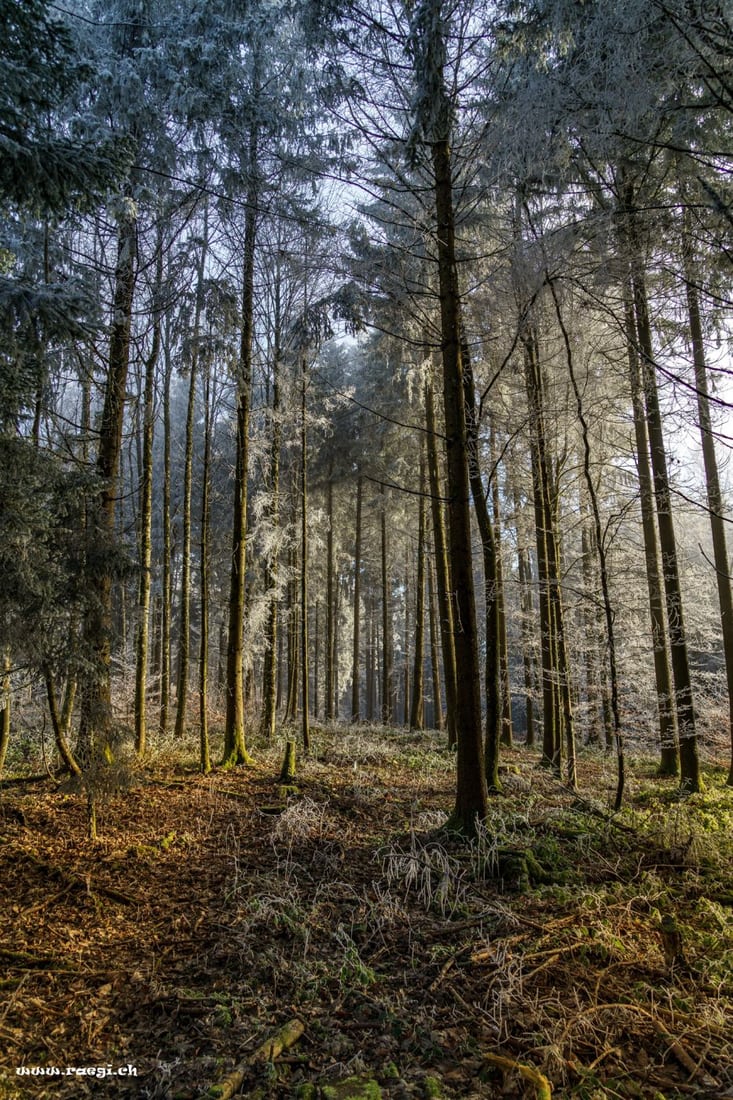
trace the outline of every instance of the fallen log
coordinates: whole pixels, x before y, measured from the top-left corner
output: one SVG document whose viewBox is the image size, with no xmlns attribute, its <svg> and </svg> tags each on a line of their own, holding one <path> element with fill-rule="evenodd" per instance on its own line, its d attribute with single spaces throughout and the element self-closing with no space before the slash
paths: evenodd
<svg viewBox="0 0 733 1100">
<path fill-rule="evenodd" d="M 248 1060 L 239 1064 L 224 1078 L 218 1083 L 210 1087 L 200 1100 L 231 1100 L 241 1088 L 249 1072 L 259 1065 L 272 1062 L 285 1050 L 293 1046 L 304 1033 L 305 1025 L 300 1019 L 294 1018 L 286 1024 L 271 1038 L 267 1040 L 252 1054 Z"/>
</svg>

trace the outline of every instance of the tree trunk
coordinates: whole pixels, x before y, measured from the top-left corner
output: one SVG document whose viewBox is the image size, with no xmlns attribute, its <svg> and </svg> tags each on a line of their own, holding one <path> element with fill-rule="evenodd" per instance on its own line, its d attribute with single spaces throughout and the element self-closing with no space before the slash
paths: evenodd
<svg viewBox="0 0 733 1100">
<path fill-rule="evenodd" d="M 163 450 L 162 525 L 161 618 L 160 699 L 159 730 L 162 737 L 167 735 L 170 704 L 171 658 L 172 571 L 171 518 L 171 425 L 170 392 L 172 371 L 170 322 L 167 322 L 164 346 L 164 357 L 165 367 L 163 401 L 163 429 L 164 433 Z"/>
<path fill-rule="evenodd" d="M 534 677 L 531 639 L 533 611 L 532 590 L 532 576 L 531 565 L 527 548 L 518 543 L 518 566 L 521 608 L 521 625 L 523 664 L 523 677 L 525 693 L 525 706 L 526 746 L 533 747 L 536 741 L 534 703 Z"/>
<path fill-rule="evenodd" d="M 244 231 L 241 333 L 237 385 L 236 428 L 236 456 L 227 655 L 226 710 L 224 749 L 224 762 L 227 766 L 251 762 L 245 744 L 243 668 L 244 656 L 243 646 L 246 587 L 247 485 L 249 462 L 249 428 L 251 401 L 254 328 L 254 279 L 258 190 L 258 124 L 256 119 L 251 124 L 248 145 L 248 179 Z"/>
<path fill-rule="evenodd" d="M 200 356 L 201 322 L 204 300 L 204 282 L 208 235 L 208 217 L 205 209 L 201 250 L 198 265 L 196 294 L 190 355 L 190 370 L 185 439 L 182 532 L 182 559 L 180 605 L 180 627 L 178 645 L 178 678 L 176 718 L 174 735 L 178 740 L 184 736 L 187 712 L 190 654 L 191 561 L 192 531 L 192 496 L 195 411 L 197 375 Z"/>
<path fill-rule="evenodd" d="M 82 774 L 82 768 L 75 758 L 66 739 L 66 732 L 62 717 L 59 712 L 57 699 L 52 674 L 48 666 L 44 666 L 43 670 L 52 725 L 56 747 L 63 762 L 70 773 L 79 778 Z M 89 793 L 89 800 L 93 802 L 93 792 Z"/>
<path fill-rule="evenodd" d="M 376 689 L 375 682 L 376 678 L 375 667 L 374 616 L 374 598 L 370 595 L 367 607 L 367 637 L 365 683 L 366 705 L 366 718 L 371 724 L 374 720 L 376 711 L 376 701 L 375 697 Z"/>
<path fill-rule="evenodd" d="M 333 499 L 333 470 L 331 465 L 328 476 L 327 499 L 327 520 L 328 524 L 327 537 L 326 570 L 326 643 L 325 666 L 325 716 L 327 721 L 334 721 L 334 664 L 335 660 L 334 607 L 334 528 Z"/>
<path fill-rule="evenodd" d="M 380 522 L 381 536 L 381 571 L 382 593 L 382 723 L 389 726 L 393 719 L 392 693 L 393 689 L 393 646 L 392 629 L 391 578 L 388 566 L 387 525 L 386 512 L 386 494 L 383 484 L 380 488 L 381 504 Z"/>
<path fill-rule="evenodd" d="M 432 562 L 428 558 L 427 567 L 430 635 L 431 657 L 431 678 L 433 713 L 433 728 L 442 731 L 444 726 L 439 650 L 439 634 L 437 621 L 436 596 L 436 583 L 434 579 Z"/>
<path fill-rule="evenodd" d="M 495 545 L 495 580 L 499 658 L 499 672 L 501 711 L 501 743 L 510 747 L 513 742 L 511 696 L 508 654 L 507 627 L 503 565 L 501 550 L 501 516 L 498 465 L 498 457 L 496 449 L 496 434 L 492 420 L 490 424 L 490 457 L 492 468 L 492 497 L 493 525 Z"/>
<path fill-rule="evenodd" d="M 660 775 L 679 775 L 680 760 L 675 706 L 671 673 L 665 611 L 657 548 L 657 534 L 654 515 L 655 511 L 654 491 L 649 454 L 649 442 L 635 329 L 636 325 L 633 301 L 625 288 L 624 293 L 625 329 L 636 446 L 637 472 L 639 483 L 641 514 L 651 629 L 660 739 Z"/>
<path fill-rule="evenodd" d="M 683 253 L 689 326 L 697 393 L 698 414 L 706 482 L 706 490 L 721 620 L 723 648 L 726 672 L 731 740 L 731 758 L 727 784 L 733 787 L 733 603 L 729 561 L 726 542 L 724 504 L 720 484 L 711 417 L 707 374 L 698 288 L 691 234 L 689 226 L 689 211 L 685 208 L 683 214 Z"/>
<path fill-rule="evenodd" d="M 135 696 L 135 744 L 138 757 L 144 757 L 146 750 L 147 724 L 147 676 L 149 637 L 152 554 L 152 512 L 155 374 L 160 349 L 162 320 L 160 297 L 163 275 L 163 242 L 161 233 L 157 242 L 156 275 L 153 303 L 154 319 L 151 346 L 145 365 L 142 456 L 142 473 L 140 491 L 140 565 Z"/>
<path fill-rule="evenodd" d="M 475 833 L 477 819 L 484 820 L 487 812 L 487 793 L 482 731 L 478 637 L 477 637 L 470 516 L 469 453 L 467 440 L 466 407 L 460 337 L 460 307 L 456 265 L 453 190 L 449 141 L 447 135 L 431 143 L 437 225 L 437 244 L 441 326 L 448 496 L 448 524 L 452 589 L 455 606 L 453 625 L 456 669 L 460 669 L 463 688 L 456 699 L 457 753 L 456 801 L 450 823 L 453 828 L 470 835 Z"/>
<path fill-rule="evenodd" d="M 304 355 L 301 367 L 301 484 L 300 488 L 301 504 L 301 560 L 300 567 L 301 630 L 302 704 L 301 727 L 304 753 L 308 753 L 310 749 L 309 653 L 308 644 L 308 548 L 307 525 L 307 423 L 306 419 L 307 375 L 307 363 Z"/>
<path fill-rule="evenodd" d="M 484 755 L 487 789 L 493 793 L 501 790 L 498 768 L 502 722 L 502 712 L 500 674 L 500 625 L 497 578 L 497 547 L 481 473 L 476 402 L 472 363 L 467 342 L 462 338 L 462 354 L 469 483 L 482 545 L 485 607 L 485 682 L 486 716 Z"/>
<path fill-rule="evenodd" d="M 315 605 L 314 642 L 314 660 L 313 683 L 313 714 L 317 721 L 320 717 L 320 695 L 319 688 L 320 666 L 320 601 L 316 598 Z"/>
<path fill-rule="evenodd" d="M 213 429 L 211 390 L 211 368 L 208 361 L 204 364 L 203 381 L 204 421 L 204 446 L 201 475 L 202 481 L 200 516 L 200 561 L 199 565 L 200 597 L 200 615 L 201 619 L 199 655 L 199 757 L 200 769 L 203 774 L 209 774 L 211 766 L 208 720 L 209 617 L 209 554 L 211 440 Z"/>
<path fill-rule="evenodd" d="M 625 759 L 619 707 L 618 684 L 614 622 L 614 613 L 611 601 L 607 559 L 599 505 L 591 467 L 591 455 L 589 431 L 580 389 L 576 377 L 571 345 L 553 280 L 548 280 L 555 307 L 557 319 L 563 338 L 569 375 L 575 398 L 583 445 L 583 470 L 593 519 L 595 548 L 597 553 L 606 626 L 606 638 L 613 727 L 617 758 L 617 786 L 614 809 L 617 813 L 621 807 L 625 783 Z"/>
<path fill-rule="evenodd" d="M 262 732 L 269 741 L 275 734 L 278 700 L 277 696 L 279 639 L 278 634 L 279 616 L 278 583 L 279 563 L 277 550 L 273 548 L 266 559 L 266 585 L 270 598 L 268 616 L 263 676 L 263 709 Z M 282 440 L 280 376 L 281 341 L 280 304 L 280 275 L 278 266 L 275 276 L 275 301 L 273 367 L 273 393 L 272 397 L 270 443 L 270 500 L 269 519 L 274 531 L 280 524 L 280 456 Z"/>
<path fill-rule="evenodd" d="M 356 724 L 360 718 L 360 680 L 359 676 L 360 666 L 360 612 L 361 588 L 362 523 L 363 479 L 360 473 L 357 482 L 356 516 L 354 570 L 353 631 L 352 676 L 351 722 Z"/>
<path fill-rule="evenodd" d="M 451 594 L 450 566 L 444 519 L 442 488 L 438 458 L 436 421 L 433 389 L 431 381 L 425 384 L 425 409 L 426 413 L 428 470 L 434 542 L 438 615 L 439 615 L 447 714 L 448 741 L 449 747 L 455 747 L 457 738 L 456 711 L 457 684 L 455 648 Z"/>
<path fill-rule="evenodd" d="M 3 656 L 2 694 L 0 700 L 0 777 L 3 771 L 11 734 L 11 681 L 10 677 L 11 667 L 10 654 L 6 651 Z"/>
<path fill-rule="evenodd" d="M 535 334 L 530 326 L 523 339 L 529 418 L 530 442 L 539 593 L 541 665 L 542 669 L 543 725 L 543 761 L 559 775 L 561 770 L 562 750 L 562 716 L 558 703 L 555 636 L 553 606 L 550 591 L 550 569 L 548 551 L 548 523 L 545 504 L 546 492 L 542 485 L 547 473 L 547 464 L 542 459 L 545 445 L 542 409 L 541 383 Z"/>
<path fill-rule="evenodd" d="M 695 792 L 702 790 L 691 680 L 689 665 L 667 463 L 658 393 L 646 288 L 637 232 L 629 202 L 627 202 L 629 225 L 629 243 L 631 247 L 631 274 L 637 335 L 641 361 L 644 396 L 651 453 L 651 460 L 662 561 L 662 574 L 664 585 L 680 749 L 680 778 L 684 790 Z"/>
<path fill-rule="evenodd" d="M 405 562 L 403 602 L 404 609 L 403 632 L 402 674 L 402 696 L 403 700 L 402 713 L 402 724 L 409 726 L 410 700 L 410 674 L 409 670 L 410 642 L 409 638 L 410 612 L 410 562 L 409 548 L 406 547 Z"/>
<path fill-rule="evenodd" d="M 115 541 L 117 486 L 122 439 L 130 345 L 132 309 L 136 275 L 135 269 L 137 229 L 133 206 L 129 203 L 122 214 L 118 234 L 107 378 L 98 441 L 96 472 L 102 484 L 101 492 L 89 507 L 91 551 L 87 582 L 90 598 L 84 624 L 84 648 L 88 664 L 82 685 L 78 752 L 83 770 L 109 745 L 112 732 L 111 665 L 111 644 L 113 620 L 112 571 L 108 556 Z"/>
<path fill-rule="evenodd" d="M 422 730 L 424 726 L 424 648 L 425 604 L 425 561 L 426 557 L 425 518 L 426 468 L 424 453 L 420 453 L 419 484 L 420 490 L 418 522 L 417 562 L 415 609 L 415 644 L 412 683 L 412 692 L 409 716 L 409 728 L 415 730 Z"/>
<path fill-rule="evenodd" d="M 298 702 L 299 670 L 299 641 L 297 583 L 297 556 L 295 547 L 291 546 L 289 554 L 290 577 L 288 583 L 288 645 L 287 649 L 288 665 L 288 685 L 285 715 L 286 724 L 294 721 L 297 716 Z"/>
</svg>

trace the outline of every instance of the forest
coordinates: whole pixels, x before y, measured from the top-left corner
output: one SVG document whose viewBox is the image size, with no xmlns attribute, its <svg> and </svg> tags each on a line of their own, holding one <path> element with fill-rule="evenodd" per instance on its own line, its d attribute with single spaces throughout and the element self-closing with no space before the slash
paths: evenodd
<svg viewBox="0 0 733 1100">
<path fill-rule="evenodd" d="M 0 0 L 0 1096 L 338 1099 L 733 1097 L 733 569 L 730 549 L 733 426 L 733 0 Z"/>
</svg>

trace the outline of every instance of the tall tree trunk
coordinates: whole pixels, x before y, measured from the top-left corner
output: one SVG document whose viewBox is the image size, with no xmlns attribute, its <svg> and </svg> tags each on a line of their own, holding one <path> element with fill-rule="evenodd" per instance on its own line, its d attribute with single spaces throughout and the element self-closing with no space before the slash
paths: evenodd
<svg viewBox="0 0 733 1100">
<path fill-rule="evenodd" d="M 425 389 L 426 434 L 429 487 L 430 491 L 436 575 L 437 602 L 442 650 L 447 714 L 448 742 L 450 747 L 455 747 L 457 736 L 456 715 L 457 679 L 451 596 L 452 586 L 443 508 L 442 484 L 438 457 L 435 406 L 432 382 L 426 382 Z M 442 728 L 442 708 L 441 704 L 441 723 L 437 728 Z M 436 680 L 440 681 L 439 669 Z"/>
<path fill-rule="evenodd" d="M 562 714 L 558 704 L 559 688 L 557 680 L 555 634 L 548 549 L 548 522 L 545 503 L 547 495 L 542 483 L 547 475 L 547 462 L 543 458 L 545 443 L 544 422 L 536 335 L 530 325 L 523 339 L 524 359 L 529 415 L 529 421 L 539 594 L 541 665 L 542 671 L 543 723 L 543 761 L 560 775 L 562 755 Z"/>
<path fill-rule="evenodd" d="M 338 722 L 340 715 L 340 703 L 339 662 L 338 657 L 340 650 L 340 643 L 339 639 L 340 631 L 340 612 L 341 600 L 343 595 L 341 577 L 336 577 L 335 590 L 334 617 L 334 630 L 333 634 L 334 644 L 334 663 L 333 674 L 334 696 L 334 720 Z"/>
<path fill-rule="evenodd" d="M 137 755 L 142 758 L 146 751 L 147 725 L 147 683 L 149 636 L 152 555 L 152 513 L 155 375 L 160 350 L 162 317 L 160 297 L 163 275 L 163 240 L 160 232 L 157 244 L 155 289 L 153 296 L 153 330 L 150 350 L 145 365 L 143 416 L 142 469 L 140 492 L 140 566 L 136 660 L 135 705 L 135 742 Z"/>
<path fill-rule="evenodd" d="M 354 571 L 353 636 L 351 720 L 354 724 L 360 720 L 360 627 L 361 577 L 362 529 L 363 478 L 359 472 L 357 485 Z"/>
<path fill-rule="evenodd" d="M 162 542 L 161 599 L 161 628 L 160 695 L 159 730 L 162 737 L 167 734 L 169 718 L 171 673 L 171 626 L 173 581 L 172 573 L 171 514 L 171 420 L 170 395 L 172 368 L 170 320 L 167 319 L 164 348 L 163 434 Z"/>
<path fill-rule="evenodd" d="M 287 589 L 288 601 L 288 644 L 287 648 L 288 666 L 288 685 L 285 715 L 285 724 L 296 721 L 298 707 L 299 665 L 299 625 L 297 587 L 297 555 L 295 546 L 291 546 L 289 553 L 290 576 Z"/>
<path fill-rule="evenodd" d="M 497 576 L 497 545 L 489 511 L 481 472 L 476 401 L 472 363 L 467 342 L 463 336 L 461 345 L 465 402 L 466 436 L 469 480 L 475 515 L 481 538 L 483 562 L 485 609 L 485 682 L 486 716 L 484 755 L 488 791 L 497 792 L 501 790 L 498 768 L 502 722 L 500 671 L 500 621 Z"/>
<path fill-rule="evenodd" d="M 304 752 L 308 753 L 310 749 L 310 726 L 308 622 L 308 548 L 307 525 L 307 400 L 307 363 L 304 355 L 301 367 L 301 483 L 300 487 L 301 505 L 301 552 L 300 575 L 301 625 L 302 707 L 301 728 Z"/>
<path fill-rule="evenodd" d="M 415 607 L 415 644 L 412 683 L 412 693 L 409 716 L 409 728 L 415 730 L 424 729 L 424 638 L 425 616 L 425 564 L 426 560 L 425 515 L 426 468 L 424 453 L 421 451 L 419 474 L 420 493 L 418 519 L 417 566 Z"/>
<path fill-rule="evenodd" d="M 263 708 L 262 731 L 267 740 L 274 738 L 278 703 L 279 603 L 277 592 L 279 568 L 278 550 L 273 548 L 266 559 L 266 585 L 270 600 L 268 616 L 263 675 Z M 278 263 L 275 274 L 275 297 L 273 353 L 272 406 L 270 412 L 270 500 L 269 519 L 274 531 L 278 528 L 280 520 L 280 466 L 282 438 L 280 373 L 281 363 L 281 330 L 280 273 Z"/>
<path fill-rule="evenodd" d="M 11 730 L 11 707 L 12 701 L 10 672 L 11 674 L 11 661 L 9 652 L 5 650 L 3 657 L 2 692 L 0 698 L 0 777 L 2 774 L 10 740 Z"/>
<path fill-rule="evenodd" d="M 442 731 L 444 726 L 439 650 L 439 634 L 437 620 L 437 612 L 436 585 L 432 563 L 428 558 L 427 567 L 429 612 L 431 664 L 431 680 L 433 711 L 433 728 Z"/>
<path fill-rule="evenodd" d="M 320 665 L 320 600 L 316 599 L 315 603 L 314 626 L 314 659 L 313 682 L 313 714 L 317 721 L 320 717 L 320 694 L 319 687 Z"/>
<path fill-rule="evenodd" d="M 210 494 L 211 440 L 213 429 L 211 390 L 211 366 L 207 360 L 204 365 L 203 378 L 204 422 L 204 445 L 201 475 L 202 483 L 200 513 L 200 554 L 199 569 L 201 626 L 200 631 L 198 691 L 199 700 L 199 766 L 203 775 L 211 771 L 211 761 L 208 722 L 209 617 L 210 594 L 209 589 L 209 556 Z"/>
<path fill-rule="evenodd" d="M 631 203 L 633 196 L 627 195 L 627 208 L 631 262 L 631 276 L 638 343 L 641 360 L 643 387 L 651 452 L 651 460 L 662 561 L 662 574 L 664 585 L 680 749 L 680 777 L 683 788 L 692 792 L 701 791 L 702 785 L 699 762 L 691 679 L 688 656 L 666 454 L 656 378 L 656 371 L 645 281 L 637 228 Z"/>
<path fill-rule="evenodd" d="M 370 723 L 374 721 L 376 710 L 376 688 L 374 626 L 374 598 L 370 595 L 367 606 L 367 637 L 365 683 L 366 705 L 366 720 Z"/>
<path fill-rule="evenodd" d="M 84 643 L 88 666 L 82 685 L 78 752 L 82 768 L 86 769 L 94 757 L 108 747 L 112 730 L 111 665 L 111 642 L 113 625 L 112 568 L 106 559 L 115 541 L 117 491 L 130 347 L 132 310 L 136 273 L 136 221 L 131 202 L 125 207 L 118 230 L 107 378 L 98 441 L 96 471 L 102 485 L 99 495 L 89 506 L 91 551 L 87 582 L 90 597 L 84 625 Z M 90 834 L 94 837 L 96 833 L 94 799 L 91 793 L 88 802 Z"/>
<path fill-rule="evenodd" d="M 601 694 L 597 656 L 596 623 L 597 619 L 596 604 L 597 577 L 593 566 L 594 556 L 594 535 L 589 520 L 586 493 L 580 493 L 580 510 L 582 519 L 581 542 L 581 554 L 583 585 L 583 601 L 579 616 L 579 627 L 584 638 L 584 657 L 586 696 L 586 703 L 588 710 L 587 740 L 589 744 L 599 745 L 601 741 Z"/>
<path fill-rule="evenodd" d="M 334 623 L 335 619 L 334 602 L 334 522 L 333 499 L 333 471 L 332 463 L 328 475 L 327 498 L 327 520 L 328 524 L 327 537 L 326 570 L 326 643 L 325 666 L 325 716 L 327 721 L 334 721 L 334 693 L 335 640 Z"/>
<path fill-rule="evenodd" d="M 481 712 L 479 656 L 474 589 L 470 515 L 469 454 L 467 438 L 466 407 L 460 335 L 460 307 L 456 263 L 452 173 L 449 141 L 447 135 L 431 143 L 435 199 L 442 350 L 444 408 L 446 435 L 446 462 L 448 489 L 448 524 L 452 589 L 454 601 L 453 627 L 456 669 L 460 669 L 463 688 L 456 699 L 457 753 L 456 801 L 450 824 L 467 835 L 475 832 L 477 819 L 484 820 L 487 812 L 487 794 Z"/>
<path fill-rule="evenodd" d="M 180 626 L 178 644 L 178 670 L 177 705 L 174 735 L 178 740 L 184 736 L 187 713 L 190 653 L 191 565 L 192 529 L 192 494 L 196 388 L 200 355 L 201 323 L 204 301 L 204 283 L 206 259 L 208 244 L 208 215 L 205 207 L 201 249 L 199 257 L 193 327 L 190 352 L 190 370 L 185 437 L 182 532 L 182 559 L 180 605 Z"/>
<path fill-rule="evenodd" d="M 404 613 L 403 627 L 402 680 L 403 693 L 402 723 L 409 726 L 410 698 L 410 675 L 409 671 L 410 645 L 409 636 L 410 602 L 410 562 L 409 548 L 406 547 L 403 597 Z"/>
<path fill-rule="evenodd" d="M 564 344 L 569 375 L 576 402 L 577 416 L 580 424 L 583 447 L 583 470 L 593 519 L 595 548 L 597 553 L 606 626 L 606 639 L 613 725 L 617 759 L 617 785 L 614 809 L 617 813 L 621 807 L 625 783 L 625 758 L 620 715 L 614 620 L 614 613 L 611 600 L 607 558 L 598 499 L 592 474 L 589 430 L 580 389 L 576 376 L 570 339 L 563 317 L 554 282 L 547 276 Z"/>
<path fill-rule="evenodd" d="M 531 640 L 532 628 L 530 624 L 533 616 L 532 593 L 532 574 L 529 554 L 526 547 L 518 543 L 518 567 L 520 591 L 522 647 L 523 655 L 523 677 L 525 693 L 525 709 L 526 743 L 528 747 L 533 747 L 536 742 L 534 700 L 534 679 Z"/>
<path fill-rule="evenodd" d="M 381 541 L 382 620 L 382 723 L 389 726 L 393 719 L 393 648 L 392 625 L 392 587 L 388 559 L 386 504 L 386 496 L 384 484 L 380 488 L 381 504 L 380 519 Z"/>
<path fill-rule="evenodd" d="M 654 491 L 649 453 L 649 443 L 635 328 L 634 304 L 628 289 L 624 287 L 624 307 L 625 329 L 636 446 L 637 473 L 639 484 L 642 528 L 651 628 L 660 739 L 660 775 L 679 775 L 679 747 L 663 593 L 657 546 Z"/>
<path fill-rule="evenodd" d="M 697 394 L 698 415 L 706 482 L 706 490 L 718 594 L 727 685 L 731 742 L 731 758 L 727 784 L 733 787 L 733 601 L 729 561 L 726 542 L 724 505 L 720 484 L 711 417 L 707 373 L 695 259 L 689 222 L 689 210 L 685 207 L 683 214 L 683 252 L 688 316 Z"/>
<path fill-rule="evenodd" d="M 227 654 L 226 709 L 224 748 L 224 764 L 231 765 L 250 762 L 245 740 L 243 661 L 244 620 L 246 607 L 246 554 L 249 453 L 249 427 L 251 403 L 254 326 L 254 276 L 256 245 L 258 187 L 258 123 L 255 118 L 251 123 L 248 142 L 248 179 L 244 228 L 240 350 L 238 367 L 236 417 L 236 455 Z"/>
<path fill-rule="evenodd" d="M 495 547 L 495 581 L 499 654 L 499 673 L 501 708 L 501 743 L 511 747 L 513 741 L 511 695 L 508 653 L 507 623 L 503 566 L 501 547 L 501 514 L 498 463 L 498 455 L 496 445 L 496 433 L 492 418 L 490 422 L 490 457 L 492 469 L 492 504 Z"/>
</svg>

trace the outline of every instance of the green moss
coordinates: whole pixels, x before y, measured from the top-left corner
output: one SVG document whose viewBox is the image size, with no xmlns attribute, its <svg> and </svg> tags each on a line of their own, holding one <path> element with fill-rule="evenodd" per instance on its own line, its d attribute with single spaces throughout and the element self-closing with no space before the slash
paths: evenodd
<svg viewBox="0 0 733 1100">
<path fill-rule="evenodd" d="M 299 793 L 299 788 L 292 784 L 280 784 L 277 789 L 278 796 L 282 801 L 286 801 L 290 797 L 296 797 Z"/>
<path fill-rule="evenodd" d="M 332 1085 L 323 1085 L 322 1090 L 323 1100 L 381 1100 L 382 1092 L 378 1083 L 372 1078 L 354 1076 Z"/>
<path fill-rule="evenodd" d="M 441 1083 L 439 1079 L 432 1076 L 426 1076 L 423 1081 L 423 1094 L 426 1100 L 439 1100 L 442 1094 Z"/>
</svg>

